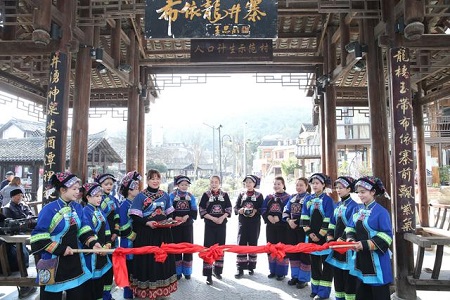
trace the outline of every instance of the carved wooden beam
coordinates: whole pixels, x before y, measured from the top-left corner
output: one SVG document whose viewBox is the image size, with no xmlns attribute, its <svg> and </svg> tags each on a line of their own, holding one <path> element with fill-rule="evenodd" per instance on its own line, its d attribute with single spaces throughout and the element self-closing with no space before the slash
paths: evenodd
<svg viewBox="0 0 450 300">
<path fill-rule="evenodd" d="M 32 41 L 28 41 L 13 40 L 9 41 L 0 41 L 0 46 L 1 50 L 0 52 L 0 56 L 31 56 L 46 55 L 59 49 L 59 41 L 52 41 L 46 46 L 40 45 L 42 44 L 37 44 Z"/>
<path fill-rule="evenodd" d="M 11 84 L 0 81 L 0 90 L 7 93 L 26 99 L 38 104 L 45 106 L 46 104 L 46 98 L 34 93 L 21 88 Z"/>
<path fill-rule="evenodd" d="M 440 90 L 426 94 L 425 96 L 421 97 L 419 103 L 420 105 L 424 105 L 435 101 L 439 101 L 445 99 L 449 99 L 450 97 L 450 87 L 447 87 Z"/>
</svg>

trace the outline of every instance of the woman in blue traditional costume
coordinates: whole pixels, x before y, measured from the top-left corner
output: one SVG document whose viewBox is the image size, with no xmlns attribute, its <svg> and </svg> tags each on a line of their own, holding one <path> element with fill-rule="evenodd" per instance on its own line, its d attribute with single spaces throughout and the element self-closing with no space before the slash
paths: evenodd
<svg viewBox="0 0 450 300">
<path fill-rule="evenodd" d="M 133 242 L 137 234 L 133 230 L 132 221 L 131 217 L 128 215 L 135 197 L 140 193 L 139 187 L 142 176 L 136 171 L 131 171 L 126 174 L 122 179 L 119 189 L 119 193 L 122 195 L 124 200 L 121 205 L 119 209 L 120 223 L 120 246 L 124 248 L 133 248 Z M 130 254 L 126 257 L 127 261 L 126 261 L 129 277 L 132 273 L 132 264 L 133 256 L 134 255 Z M 130 287 L 124 287 L 123 295 L 124 299 L 133 299 L 133 293 Z"/>
<path fill-rule="evenodd" d="M 172 228 L 173 240 L 174 243 L 180 243 L 185 242 L 190 243 L 194 243 L 194 236 L 193 223 L 196 219 L 198 214 L 197 201 L 194 195 L 188 192 L 188 189 L 191 183 L 190 178 L 183 175 L 179 175 L 174 178 L 174 184 L 177 188 L 170 194 L 170 199 L 174 210 L 173 217 L 180 225 Z M 184 275 L 186 279 L 190 279 L 192 274 L 192 267 L 193 257 L 192 253 L 175 254 L 177 279 L 181 279 L 182 275 Z"/>
<path fill-rule="evenodd" d="M 88 281 L 92 278 L 92 274 L 86 266 L 84 254 L 80 253 L 74 253 L 73 249 L 81 249 L 85 247 L 97 249 L 102 249 L 90 227 L 82 222 L 83 207 L 76 202 L 80 187 L 79 180 L 73 173 L 55 173 L 50 179 L 50 183 L 54 186 L 57 199 L 45 205 L 39 213 L 37 224 L 31 235 L 31 244 L 32 252 L 41 256 L 39 263 L 50 265 L 48 270 L 38 270 L 38 279 L 41 284 L 47 284 L 40 289 L 40 300 L 59 300 L 63 298 L 62 292 L 66 291 L 66 300 L 77 300 L 82 299 L 88 285 Z M 55 270 L 54 283 L 51 277 L 51 269 Z M 54 263 L 57 263 L 56 269 Z"/>
<path fill-rule="evenodd" d="M 160 247 L 163 243 L 173 243 L 171 228 L 158 226 L 160 224 L 171 218 L 174 209 L 171 205 L 169 195 L 164 191 L 160 189 L 161 175 L 158 170 L 150 169 L 147 174 L 147 179 L 148 187 L 136 196 L 131 206 L 129 213 L 133 223 L 133 229 L 136 233 L 136 237 L 133 244 L 134 248 L 146 246 L 156 246 Z M 135 255 L 133 259 L 133 267 L 131 285 L 134 296 L 138 298 L 146 298 L 155 299 L 159 297 L 166 297 L 177 290 L 177 282 L 175 266 L 175 259 L 174 255 L 169 254 L 164 262 L 156 262 L 154 253 L 144 255 Z"/>
<path fill-rule="evenodd" d="M 358 203 L 351 198 L 351 193 L 354 192 L 354 187 L 355 179 L 349 176 L 339 176 L 334 183 L 334 185 L 337 193 L 340 198 L 340 201 L 335 209 L 328 228 L 327 241 L 346 241 L 345 227 L 346 228 L 354 214 L 359 208 Z M 351 258 L 353 254 L 353 251 L 348 251 L 342 254 L 336 251 L 332 251 L 329 255 L 326 260 L 333 268 L 335 294 L 336 300 L 355 300 L 356 282 L 356 278 L 348 273 L 353 266 Z"/>
<path fill-rule="evenodd" d="M 118 237 L 120 228 L 119 221 L 119 210 L 120 204 L 117 198 L 113 196 L 112 192 L 115 185 L 116 180 L 113 174 L 105 173 L 104 174 L 100 174 L 96 177 L 95 181 L 100 184 L 103 190 L 102 201 L 100 207 L 103 213 L 106 217 L 111 231 L 111 236 L 112 248 L 116 248 L 118 245 Z M 112 276 L 110 281 L 105 281 L 103 300 L 112 300 L 111 290 L 113 280 Z M 111 260 L 113 255 L 109 255 Z"/>
<path fill-rule="evenodd" d="M 237 243 L 241 246 L 257 246 L 260 234 L 261 220 L 261 216 L 260 212 L 264 198 L 262 194 L 254 189 L 259 188 L 260 178 L 254 175 L 246 175 L 243 181 L 245 185 L 245 190 L 238 195 L 234 208 L 234 212 L 239 218 Z M 237 272 L 234 277 L 238 279 L 243 277 L 243 271 L 248 270 L 250 275 L 253 275 L 256 267 L 257 259 L 257 254 L 253 253 L 246 253 L 242 254 L 237 254 Z"/>
<path fill-rule="evenodd" d="M 97 240 L 104 249 L 111 249 L 111 234 L 108 223 L 105 217 L 99 207 L 101 203 L 103 190 L 98 183 L 87 183 L 83 185 L 83 196 L 82 200 L 86 203 L 83 209 L 83 223 L 88 224 L 97 237 Z M 103 292 L 105 283 L 109 283 L 112 279 L 112 265 L 108 256 L 104 253 L 94 254 L 96 253 L 88 253 L 85 255 L 86 265 L 92 273 L 91 285 L 89 289 L 90 293 L 86 293 L 85 298 L 99 300 L 103 298 Z"/>
<path fill-rule="evenodd" d="M 261 214 L 266 226 L 266 237 L 267 243 L 275 244 L 280 243 L 287 243 L 287 232 L 286 223 L 283 219 L 282 216 L 284 208 L 290 197 L 290 195 L 285 191 L 286 187 L 284 177 L 278 176 L 274 178 L 273 187 L 274 193 L 267 196 L 264 200 L 261 209 Z M 279 281 L 282 281 L 288 273 L 289 265 L 289 260 L 286 255 L 280 262 L 277 258 L 274 258 L 270 255 L 268 255 L 269 265 L 269 273 L 268 278 L 275 278 Z"/>
<path fill-rule="evenodd" d="M 304 243 L 306 239 L 305 232 L 301 226 L 300 228 L 300 219 L 305 198 L 308 196 L 311 191 L 307 178 L 301 177 L 296 180 L 296 194 L 293 194 L 285 206 L 283 213 L 283 219 L 287 224 L 287 244 L 296 245 L 299 243 Z M 305 288 L 311 279 L 311 261 L 310 254 L 302 253 L 288 253 L 289 262 L 291 271 L 291 279 L 288 281 L 288 285 L 295 286 L 299 289 Z"/>
<path fill-rule="evenodd" d="M 221 189 L 221 180 L 219 176 L 213 175 L 210 179 L 210 189 L 203 193 L 199 205 L 199 212 L 202 219 L 204 219 L 205 224 L 204 235 L 204 247 L 210 247 L 216 244 L 220 245 L 224 245 L 226 240 L 226 230 L 227 218 L 231 217 L 232 211 L 232 205 L 228 194 Z M 224 263 L 224 257 L 220 256 L 212 265 L 206 262 L 203 262 L 203 276 L 207 277 L 206 283 L 209 285 L 213 285 L 212 274 L 218 279 L 222 279 L 222 275 Z"/>
<path fill-rule="evenodd" d="M 328 196 L 325 191 L 331 183 L 330 177 L 322 173 L 315 173 L 308 179 L 311 186 L 312 192 L 304 201 L 301 218 L 301 222 L 309 243 L 313 243 L 319 245 L 323 245 L 326 241 L 329 223 L 334 211 L 334 203 L 331 197 Z M 310 297 L 319 300 L 328 299 L 330 295 L 333 276 L 333 272 L 332 266 L 325 261 L 330 250 L 311 253 L 311 292 Z"/>
<path fill-rule="evenodd" d="M 390 299 L 390 292 L 389 285 L 393 280 L 391 264 L 391 253 L 389 249 L 393 238 L 391 220 L 389 212 L 381 205 L 376 202 L 375 197 L 386 193 L 383 184 L 380 179 L 373 177 L 362 177 L 357 180 L 355 187 L 357 193 L 364 206 L 358 212 L 354 214 L 346 229 L 347 241 L 354 241 L 358 243 L 354 246 L 356 251 L 353 256 L 354 261 L 354 265 L 350 270 L 350 274 L 359 278 L 356 291 L 356 300 L 386 300 Z"/>
</svg>

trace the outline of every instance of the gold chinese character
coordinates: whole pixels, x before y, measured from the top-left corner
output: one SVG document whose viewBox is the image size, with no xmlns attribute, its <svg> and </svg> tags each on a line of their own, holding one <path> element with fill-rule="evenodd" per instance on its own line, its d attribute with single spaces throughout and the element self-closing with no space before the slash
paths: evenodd
<svg viewBox="0 0 450 300">
<path fill-rule="evenodd" d="M 406 149 L 401 151 L 400 150 L 399 157 L 400 155 L 399 162 L 402 165 L 406 165 L 412 162 L 414 162 L 413 161 L 410 156 L 411 156 L 411 151 Z"/>
<path fill-rule="evenodd" d="M 246 5 L 247 11 L 248 11 L 244 18 L 245 19 L 249 21 L 254 22 L 261 20 L 261 18 L 266 16 L 266 13 L 260 9 L 259 5 L 261 4 L 262 0 L 249 0 Z"/>
<path fill-rule="evenodd" d="M 46 167 L 47 165 L 49 169 L 52 169 L 53 165 L 55 165 L 56 164 L 54 160 L 56 156 L 53 152 L 49 152 L 46 156 L 46 162 L 44 164 Z"/>
<path fill-rule="evenodd" d="M 58 129 L 54 128 L 55 122 L 53 119 L 49 121 L 46 127 L 46 129 L 48 133 L 57 132 L 57 130 Z"/>
<path fill-rule="evenodd" d="M 400 94 L 404 94 L 407 93 L 408 90 L 406 86 L 406 82 L 402 81 L 400 83 Z"/>
<path fill-rule="evenodd" d="M 50 63 L 51 67 L 54 67 L 52 68 L 56 69 L 58 68 L 58 64 L 62 61 L 59 60 L 59 54 L 56 53 L 52 58 L 51 65 Z"/>
<path fill-rule="evenodd" d="M 48 182 L 53 175 L 54 175 L 54 171 L 50 170 L 48 170 L 44 172 L 43 177 L 44 182 Z"/>
<path fill-rule="evenodd" d="M 47 140 L 46 143 L 46 147 L 49 148 L 55 149 L 56 147 L 56 137 L 54 136 L 49 136 L 45 139 Z"/>
<path fill-rule="evenodd" d="M 410 125 L 410 118 L 409 118 L 405 116 L 406 117 L 403 117 L 400 121 L 399 119 L 399 124 L 406 130 Z"/>
<path fill-rule="evenodd" d="M 406 180 L 410 181 L 411 177 L 412 170 L 409 166 L 408 168 L 405 169 L 405 168 L 399 171 L 398 173 L 401 174 L 401 178 Z"/>
<path fill-rule="evenodd" d="M 244 44 L 240 44 L 240 46 L 238 48 L 238 53 L 241 53 L 242 54 L 246 52 L 247 50 L 245 45 Z"/>
<path fill-rule="evenodd" d="M 48 91 L 48 97 L 47 95 L 48 100 L 49 98 L 50 100 L 53 95 L 53 97 L 52 101 L 56 101 L 56 96 L 59 94 L 60 90 L 55 86 Z"/>
<path fill-rule="evenodd" d="M 412 139 L 409 133 L 404 133 L 406 134 L 401 134 L 400 137 L 400 143 L 406 145 L 410 145 L 412 143 Z"/>
<path fill-rule="evenodd" d="M 47 114 L 51 116 L 54 115 L 59 115 L 59 113 L 57 109 L 58 105 L 58 103 L 53 101 L 49 102 L 47 110 Z"/>
<path fill-rule="evenodd" d="M 248 47 L 248 51 L 249 53 L 253 53 L 253 54 L 257 53 L 257 49 L 256 44 L 252 42 L 253 43 L 250 43 Z"/>
<path fill-rule="evenodd" d="M 225 14 L 223 17 L 224 18 L 228 17 L 231 19 L 233 19 L 234 24 L 238 24 L 239 22 L 239 13 L 242 11 L 241 6 L 238 2 L 238 4 L 234 4 L 230 9 L 224 10 Z"/>
<path fill-rule="evenodd" d="M 261 52 L 265 53 L 269 52 L 268 51 L 269 46 L 268 43 L 263 43 L 263 45 L 262 43 L 260 47 L 259 47 Z"/>
<path fill-rule="evenodd" d="M 407 67 L 405 66 L 407 65 L 401 65 L 403 66 L 398 66 L 396 70 L 395 71 L 395 76 L 399 77 L 408 78 L 409 78 L 409 72 Z"/>
<path fill-rule="evenodd" d="M 412 218 L 407 218 L 403 220 L 402 221 L 403 225 L 402 223 L 401 230 L 404 232 L 409 232 L 414 230 L 414 228 L 412 226 Z"/>
<path fill-rule="evenodd" d="M 401 198 L 408 198 L 408 199 L 412 198 L 412 186 L 402 185 L 401 184 L 398 190 L 398 196 Z"/>
<path fill-rule="evenodd" d="M 411 215 L 415 212 L 413 212 L 413 208 L 412 204 L 408 202 L 407 204 L 402 204 L 401 206 L 401 210 L 403 215 Z"/>
<path fill-rule="evenodd" d="M 60 74 L 58 69 L 56 69 L 53 73 L 51 77 L 51 83 L 57 83 L 59 82 L 59 78 Z"/>
<path fill-rule="evenodd" d="M 199 7 L 198 9 L 196 2 L 194 1 L 191 2 L 193 3 L 186 2 L 184 7 L 182 8 L 180 12 L 185 14 L 185 18 L 188 19 L 193 20 L 194 17 L 200 17 L 201 15 L 201 11 Z"/>
<path fill-rule="evenodd" d="M 399 50 L 398 48 L 397 54 L 396 54 L 393 56 L 396 61 L 399 62 L 408 62 L 409 60 L 408 55 L 407 57 L 406 49 L 404 48 L 400 48 Z"/>
<path fill-rule="evenodd" d="M 403 114 L 405 114 L 408 109 L 412 108 L 411 104 L 408 98 L 401 98 L 396 106 L 396 108 L 400 108 L 401 109 Z"/>
<path fill-rule="evenodd" d="M 194 53 L 201 52 L 199 53 L 204 53 L 204 51 L 198 44 L 196 48 L 194 51 Z"/>
</svg>

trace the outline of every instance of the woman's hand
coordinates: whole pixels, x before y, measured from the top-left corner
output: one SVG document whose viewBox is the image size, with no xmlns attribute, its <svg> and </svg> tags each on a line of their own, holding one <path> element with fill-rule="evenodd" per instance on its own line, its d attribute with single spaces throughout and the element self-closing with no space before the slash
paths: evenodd
<svg viewBox="0 0 450 300">
<path fill-rule="evenodd" d="M 118 235 L 114 233 L 114 234 L 111 235 L 111 241 L 114 242 L 116 240 L 117 236 Z"/>
<path fill-rule="evenodd" d="M 158 222 L 154 221 L 147 221 L 146 224 L 146 226 L 148 226 L 152 228 L 153 229 L 157 228 L 155 226 L 155 224 Z"/>
<path fill-rule="evenodd" d="M 98 250 L 103 249 L 103 248 L 100 243 L 97 242 L 93 247 L 94 250 Z M 100 252 L 96 252 L 97 255 L 105 256 L 108 253 L 104 252 L 98 251 Z"/>
<path fill-rule="evenodd" d="M 74 254 L 72 248 L 69 246 L 68 245 L 63 255 L 64 256 L 72 255 Z"/>
<path fill-rule="evenodd" d="M 363 250 L 363 246 L 361 241 L 359 241 L 355 243 L 354 246 L 355 251 L 359 251 Z"/>
<path fill-rule="evenodd" d="M 278 216 L 274 216 L 273 218 L 274 222 L 274 224 L 280 222 L 280 220 Z"/>
<path fill-rule="evenodd" d="M 309 236 L 312 241 L 314 242 L 318 242 L 320 239 L 313 233 L 312 232 Z"/>
<path fill-rule="evenodd" d="M 274 221 L 274 217 L 271 215 L 270 214 L 267 218 L 270 223 L 274 224 L 275 222 Z"/>
<path fill-rule="evenodd" d="M 294 219 L 288 219 L 287 221 L 291 229 L 294 229 L 298 227 L 297 224 L 296 224 Z"/>
</svg>

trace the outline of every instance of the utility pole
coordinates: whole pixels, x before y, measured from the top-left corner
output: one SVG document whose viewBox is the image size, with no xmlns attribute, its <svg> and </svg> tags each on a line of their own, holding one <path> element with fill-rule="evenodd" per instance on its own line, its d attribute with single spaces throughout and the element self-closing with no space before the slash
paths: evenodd
<svg viewBox="0 0 450 300">
<path fill-rule="evenodd" d="M 221 131 L 222 125 L 220 124 L 217 129 L 219 133 L 219 170 L 220 180 L 222 180 L 222 150 L 221 135 Z"/>
<path fill-rule="evenodd" d="M 244 123 L 243 140 L 243 174 L 244 172 L 243 176 L 244 178 L 247 174 L 247 154 L 246 156 L 247 149 L 246 145 L 247 143 L 246 136 L 246 132 L 247 122 Z"/>
</svg>

